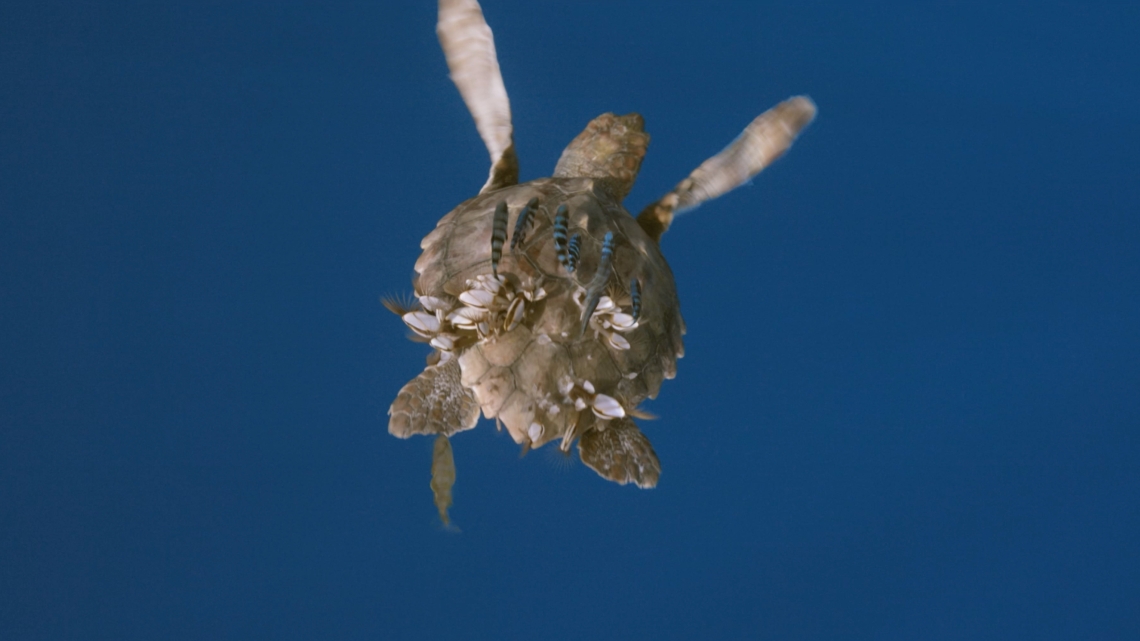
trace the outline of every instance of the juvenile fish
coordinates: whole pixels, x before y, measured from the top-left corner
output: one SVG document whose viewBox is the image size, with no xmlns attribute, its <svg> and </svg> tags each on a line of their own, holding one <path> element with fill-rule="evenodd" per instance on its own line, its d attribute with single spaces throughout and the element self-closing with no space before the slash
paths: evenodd
<svg viewBox="0 0 1140 641">
<path fill-rule="evenodd" d="M 510 248 L 512 251 L 525 241 L 525 236 L 533 220 L 540 199 L 536 197 L 528 201 L 521 212 L 519 213 L 510 243 Z"/>
<path fill-rule="evenodd" d="M 576 233 L 570 239 L 567 250 L 568 254 L 568 261 L 566 267 L 568 272 L 572 273 L 576 270 L 579 260 L 581 241 L 581 235 Z"/>
<path fill-rule="evenodd" d="M 503 200 L 496 208 L 494 214 L 491 241 L 491 255 L 493 276 L 498 279 L 497 268 L 502 255 L 502 249 L 507 237 L 507 222 L 509 214 L 507 203 Z"/>
<path fill-rule="evenodd" d="M 635 278 L 631 280 L 630 286 L 632 314 L 634 320 L 638 320 L 640 315 L 641 307 L 641 289 L 639 280 Z"/>
<path fill-rule="evenodd" d="M 553 237 L 555 245 L 556 254 L 560 264 L 569 271 L 573 271 L 569 266 L 568 233 L 568 213 L 566 205 L 562 204 L 557 208 L 553 225 Z"/>
<path fill-rule="evenodd" d="M 587 288 L 579 338 L 584 335 L 590 319 L 598 304 L 612 271 L 612 259 L 614 248 L 614 238 L 612 232 L 606 232 L 597 269 Z"/>
</svg>

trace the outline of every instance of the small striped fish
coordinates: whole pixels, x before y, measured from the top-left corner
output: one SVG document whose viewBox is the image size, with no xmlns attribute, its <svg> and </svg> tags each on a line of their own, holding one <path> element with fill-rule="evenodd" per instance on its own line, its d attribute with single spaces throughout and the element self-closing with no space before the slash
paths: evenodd
<svg viewBox="0 0 1140 641">
<path fill-rule="evenodd" d="M 491 258 L 493 275 L 498 278 L 497 270 L 502 254 L 502 249 L 507 237 L 507 222 L 509 215 L 508 207 L 506 202 L 502 200 L 496 208 L 493 219 L 493 223 L 491 241 Z"/>
<path fill-rule="evenodd" d="M 579 260 L 581 241 L 581 235 L 576 233 L 570 239 L 568 247 L 568 262 L 566 267 L 568 272 L 573 272 L 576 270 Z"/>
<path fill-rule="evenodd" d="M 584 335 L 589 323 L 612 272 L 612 262 L 614 247 L 614 238 L 612 232 L 607 232 L 604 239 L 600 257 L 598 267 L 586 290 L 585 307 L 583 311 L 581 328 L 579 334 L 579 338 Z"/>
<path fill-rule="evenodd" d="M 631 304 L 632 310 L 632 317 L 636 320 L 639 318 L 641 309 L 641 289 L 639 279 L 633 278 L 630 283 Z"/>
<path fill-rule="evenodd" d="M 556 254 L 560 264 L 569 271 L 571 271 L 568 266 L 569 260 L 567 232 L 568 224 L 568 214 L 566 204 L 561 204 L 556 211 L 553 227 L 553 237 L 555 245 Z"/>
<path fill-rule="evenodd" d="M 533 221 L 534 216 L 540 199 L 536 197 L 527 202 L 523 209 L 518 216 L 510 244 L 510 248 L 512 251 L 525 241 L 525 236 L 529 227 Z"/>
</svg>

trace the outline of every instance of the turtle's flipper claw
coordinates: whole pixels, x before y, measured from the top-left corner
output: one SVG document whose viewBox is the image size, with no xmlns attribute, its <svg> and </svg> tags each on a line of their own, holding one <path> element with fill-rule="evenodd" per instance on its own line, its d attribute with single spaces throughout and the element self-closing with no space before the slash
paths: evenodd
<svg viewBox="0 0 1140 641">
<path fill-rule="evenodd" d="M 649 441 L 629 417 L 623 417 L 600 424 L 583 434 L 578 445 L 580 457 L 584 463 L 604 478 L 623 485 L 631 482 L 643 489 L 656 487 L 661 471 L 660 463 Z"/>
</svg>

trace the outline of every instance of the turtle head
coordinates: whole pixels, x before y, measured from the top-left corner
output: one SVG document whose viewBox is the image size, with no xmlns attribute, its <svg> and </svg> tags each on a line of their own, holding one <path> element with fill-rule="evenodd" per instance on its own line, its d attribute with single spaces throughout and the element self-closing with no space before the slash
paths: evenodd
<svg viewBox="0 0 1140 641">
<path fill-rule="evenodd" d="M 634 183 L 649 142 L 649 135 L 644 132 L 644 118 L 636 113 L 619 116 L 612 113 L 605 113 L 592 120 L 587 126 L 564 150 L 554 171 L 554 177 L 590 177 L 603 180 L 617 200 L 621 201 L 628 194 Z"/>
</svg>

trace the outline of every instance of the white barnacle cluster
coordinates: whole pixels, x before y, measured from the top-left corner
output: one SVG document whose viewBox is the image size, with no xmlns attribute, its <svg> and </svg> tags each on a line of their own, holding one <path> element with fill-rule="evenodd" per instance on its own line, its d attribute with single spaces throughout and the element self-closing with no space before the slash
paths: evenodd
<svg viewBox="0 0 1140 641">
<path fill-rule="evenodd" d="M 413 332 L 422 337 L 427 338 L 432 346 L 443 352 L 450 352 L 459 338 L 451 325 L 446 319 L 446 315 L 452 306 L 449 302 L 441 298 L 425 295 L 418 298 L 423 309 L 409 312 L 402 315 L 404 321 Z"/>
<path fill-rule="evenodd" d="M 630 349 L 630 343 L 623 334 L 638 328 L 638 322 L 632 314 L 626 312 L 614 302 L 610 296 L 603 295 L 599 298 L 597 306 L 588 322 L 590 327 L 595 331 L 595 338 L 604 339 L 613 349 L 621 351 Z M 585 289 L 580 289 L 574 293 L 574 300 L 580 307 L 584 307 Z"/>
<path fill-rule="evenodd" d="M 572 404 L 577 410 L 581 411 L 589 407 L 598 418 L 608 420 L 625 417 L 626 413 L 620 402 L 613 397 L 605 394 L 597 393 L 592 383 L 587 380 L 576 382 L 568 376 L 564 376 L 559 382 L 559 391 L 562 395 L 565 403 Z"/>
<path fill-rule="evenodd" d="M 445 319 L 461 331 L 475 332 L 481 340 L 515 329 L 525 316 L 526 304 L 544 298 L 547 294 L 540 285 L 532 289 L 516 288 L 510 281 L 498 279 L 490 275 L 482 274 L 466 281 L 467 289 L 459 295 L 460 306 L 449 313 Z"/>
<path fill-rule="evenodd" d="M 517 288 L 508 281 L 498 279 L 490 275 L 480 275 L 466 281 L 467 288 L 458 296 L 458 306 L 453 301 L 431 296 L 420 296 L 419 300 L 423 309 L 406 313 L 402 317 L 405 323 L 417 334 L 428 339 L 433 347 L 444 352 L 450 352 L 463 337 L 473 335 L 481 340 L 515 329 L 525 316 L 526 304 L 544 298 L 547 292 L 539 285 L 531 289 Z"/>
</svg>

